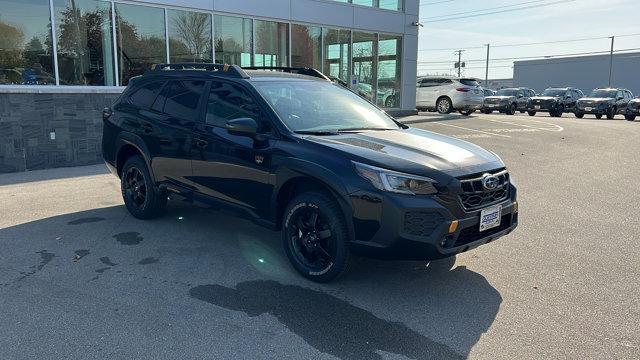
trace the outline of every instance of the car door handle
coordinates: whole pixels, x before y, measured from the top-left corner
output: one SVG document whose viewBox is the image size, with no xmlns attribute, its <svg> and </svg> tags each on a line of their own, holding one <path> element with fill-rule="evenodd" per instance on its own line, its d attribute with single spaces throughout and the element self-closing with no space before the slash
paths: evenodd
<svg viewBox="0 0 640 360">
<path fill-rule="evenodd" d="M 195 143 L 198 148 L 202 149 L 206 149 L 208 146 L 208 142 L 206 140 L 202 139 L 196 139 L 196 141 Z"/>
</svg>

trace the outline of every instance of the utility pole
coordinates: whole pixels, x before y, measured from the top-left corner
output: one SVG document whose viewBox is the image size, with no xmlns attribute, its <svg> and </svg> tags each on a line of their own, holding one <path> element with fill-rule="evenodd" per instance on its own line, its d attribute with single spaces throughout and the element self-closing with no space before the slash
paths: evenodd
<svg viewBox="0 0 640 360">
<path fill-rule="evenodd" d="M 461 77 L 461 73 L 462 65 L 461 58 L 462 52 L 466 51 L 464 50 L 458 50 L 455 52 L 458 56 L 458 61 L 457 65 L 458 69 L 458 75 L 459 79 Z"/>
<path fill-rule="evenodd" d="M 490 44 L 486 44 L 487 49 L 486 62 L 485 82 L 485 88 L 488 88 L 488 84 L 489 66 L 490 46 Z"/>
<path fill-rule="evenodd" d="M 609 79 L 609 85 L 607 86 L 611 87 L 612 79 L 613 62 L 614 50 L 614 46 L 615 36 L 612 36 L 610 37 L 611 41 L 610 60 Z"/>
</svg>

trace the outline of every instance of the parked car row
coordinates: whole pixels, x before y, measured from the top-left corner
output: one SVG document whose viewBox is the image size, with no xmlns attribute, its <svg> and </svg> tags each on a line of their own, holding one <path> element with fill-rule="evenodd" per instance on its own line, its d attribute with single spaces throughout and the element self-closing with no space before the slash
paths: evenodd
<svg viewBox="0 0 640 360">
<path fill-rule="evenodd" d="M 587 114 L 592 114 L 599 119 L 605 116 L 609 119 L 613 119 L 618 114 L 624 115 L 627 120 L 632 121 L 640 114 L 640 99 L 634 99 L 633 94 L 627 89 L 606 88 L 593 90 L 587 98 L 580 89 L 569 87 L 548 88 L 542 94 L 537 95 L 534 90 L 525 87 L 507 88 L 496 91 L 482 88 L 476 79 L 468 78 L 436 77 L 424 77 L 417 80 L 416 107 L 419 111 L 436 111 L 442 114 L 448 114 L 456 110 L 464 115 L 469 115 L 478 109 L 487 115 L 495 111 L 513 116 L 517 112 L 526 113 L 533 117 L 538 113 L 547 113 L 553 117 L 560 117 L 565 113 L 573 113 L 578 118 L 582 118 Z"/>
</svg>

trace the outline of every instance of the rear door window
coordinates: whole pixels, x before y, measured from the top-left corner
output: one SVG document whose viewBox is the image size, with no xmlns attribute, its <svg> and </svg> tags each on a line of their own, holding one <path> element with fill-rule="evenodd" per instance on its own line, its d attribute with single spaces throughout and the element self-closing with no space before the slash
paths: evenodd
<svg viewBox="0 0 640 360">
<path fill-rule="evenodd" d="M 205 85 L 205 81 L 199 80 L 190 80 L 186 81 L 171 81 L 153 105 L 154 110 L 160 110 L 167 115 L 172 117 L 193 120 L 197 120 L 198 116 L 198 107 Z"/>
<path fill-rule="evenodd" d="M 151 107 L 163 86 L 165 82 L 161 81 L 155 81 L 141 85 L 139 89 L 135 90 L 129 97 L 129 103 L 143 109 L 148 109 Z"/>
</svg>

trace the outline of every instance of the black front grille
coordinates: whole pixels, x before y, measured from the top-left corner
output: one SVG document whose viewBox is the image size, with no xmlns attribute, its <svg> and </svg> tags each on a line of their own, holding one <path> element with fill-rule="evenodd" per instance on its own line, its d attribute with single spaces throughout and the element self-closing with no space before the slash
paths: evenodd
<svg viewBox="0 0 640 360">
<path fill-rule="evenodd" d="M 465 210 L 475 210 L 505 200 L 509 195 L 509 187 L 510 179 L 507 170 L 485 174 L 479 177 L 461 180 L 461 185 L 463 192 L 459 197 L 462 204 Z M 483 178 L 488 175 L 493 175 L 499 180 L 496 188 L 490 190 L 485 188 L 483 184 Z"/>
<path fill-rule="evenodd" d="M 512 214 L 507 214 L 502 216 L 500 225 L 492 229 L 480 232 L 479 225 L 477 225 L 463 229 L 458 237 L 455 242 L 454 247 L 465 245 L 495 234 L 507 229 L 511 226 Z"/>
<path fill-rule="evenodd" d="M 411 235 L 428 237 L 433 233 L 438 226 L 442 224 L 445 220 L 442 215 L 436 212 L 426 211 L 410 211 L 405 213 L 404 218 L 404 232 Z"/>
<path fill-rule="evenodd" d="M 496 104 L 500 103 L 501 99 L 499 98 L 487 98 L 483 101 L 488 104 Z"/>
</svg>

